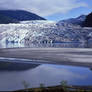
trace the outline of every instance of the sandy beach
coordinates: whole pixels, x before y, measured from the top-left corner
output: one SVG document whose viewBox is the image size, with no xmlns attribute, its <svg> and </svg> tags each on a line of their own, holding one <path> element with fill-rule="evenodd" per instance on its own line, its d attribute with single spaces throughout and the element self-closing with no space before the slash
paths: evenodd
<svg viewBox="0 0 92 92">
<path fill-rule="evenodd" d="M 92 49 L 88 48 L 90 49 L 86 48 L 87 49 L 81 48 L 2 48 L 4 49 L 0 49 L 0 57 L 8 58 L 12 58 L 25 59 L 37 60 L 41 60 L 43 64 L 44 63 L 57 64 L 74 65 L 81 66 L 92 67 Z M 49 62 L 44 62 L 44 61 L 48 61 Z M 35 61 L 33 62 L 38 62 L 36 61 Z"/>
</svg>

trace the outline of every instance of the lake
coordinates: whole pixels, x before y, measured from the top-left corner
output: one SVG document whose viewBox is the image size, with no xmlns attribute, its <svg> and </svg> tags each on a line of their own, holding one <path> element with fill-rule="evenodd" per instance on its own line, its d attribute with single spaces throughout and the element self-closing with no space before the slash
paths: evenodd
<svg viewBox="0 0 92 92">
<path fill-rule="evenodd" d="M 39 84 L 44 84 L 45 86 L 49 86 L 60 85 L 60 82 L 64 81 L 63 80 L 67 81 L 68 85 L 92 85 L 92 70 L 88 67 L 71 66 L 66 65 L 62 65 L 46 64 L 40 64 L 26 63 L 18 62 L 20 63 L 12 62 L 2 62 L 1 60 L 0 65 L 0 91 L 11 91 L 15 90 L 24 89 L 24 87 L 23 82 L 25 81 L 28 85 L 29 83 L 29 88 L 38 87 L 41 85 Z"/>
</svg>

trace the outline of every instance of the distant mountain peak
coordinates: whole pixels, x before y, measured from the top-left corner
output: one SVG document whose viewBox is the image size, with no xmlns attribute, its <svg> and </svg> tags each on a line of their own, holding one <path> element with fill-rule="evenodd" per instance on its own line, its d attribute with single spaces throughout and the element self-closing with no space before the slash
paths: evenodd
<svg viewBox="0 0 92 92">
<path fill-rule="evenodd" d="M 86 18 L 86 15 L 80 15 L 80 16 L 76 18 L 72 18 L 64 20 L 62 20 L 57 23 L 57 24 L 61 25 L 60 24 L 62 25 L 62 22 L 64 25 L 64 23 L 68 25 L 71 25 L 69 24 L 74 25 L 78 25 L 82 26 L 82 25 Z"/>
<path fill-rule="evenodd" d="M 86 15 L 80 15 L 80 16 L 75 19 L 77 19 L 83 21 L 85 21 L 86 17 Z"/>
</svg>

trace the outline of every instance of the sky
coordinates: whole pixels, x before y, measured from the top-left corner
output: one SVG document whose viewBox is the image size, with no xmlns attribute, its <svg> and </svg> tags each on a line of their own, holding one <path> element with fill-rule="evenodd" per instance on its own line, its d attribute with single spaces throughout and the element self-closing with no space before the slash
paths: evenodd
<svg viewBox="0 0 92 92">
<path fill-rule="evenodd" d="M 26 10 L 30 12 L 32 12 L 41 16 L 49 20 L 53 20 L 57 21 L 59 20 L 71 18 L 79 16 L 82 14 L 87 14 L 91 12 L 92 12 L 92 0 L 0 0 L 0 9 L 11 9 L 15 10 L 19 9 L 22 10 Z"/>
</svg>

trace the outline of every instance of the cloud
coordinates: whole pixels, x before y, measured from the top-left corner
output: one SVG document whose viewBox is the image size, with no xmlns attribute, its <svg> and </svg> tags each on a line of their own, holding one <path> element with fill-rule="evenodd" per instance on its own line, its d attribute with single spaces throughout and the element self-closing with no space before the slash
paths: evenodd
<svg viewBox="0 0 92 92">
<path fill-rule="evenodd" d="M 33 12 L 42 16 L 47 16 L 52 15 L 58 13 L 65 13 L 75 8 L 84 7 L 88 6 L 87 5 L 86 3 L 80 0 L 1 0 L 0 3 L 0 9 L 21 9 L 26 10 L 32 12 Z"/>
</svg>

